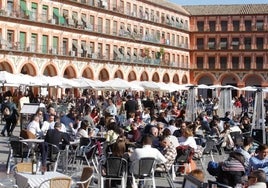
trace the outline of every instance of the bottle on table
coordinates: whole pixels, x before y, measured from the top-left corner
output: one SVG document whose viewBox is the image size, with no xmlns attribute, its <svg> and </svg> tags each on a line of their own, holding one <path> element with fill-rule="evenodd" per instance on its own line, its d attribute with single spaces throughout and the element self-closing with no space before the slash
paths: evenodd
<svg viewBox="0 0 268 188">
<path fill-rule="evenodd" d="M 32 159 L 32 174 L 36 174 L 37 172 L 37 161 L 36 154 L 34 151 Z"/>
</svg>

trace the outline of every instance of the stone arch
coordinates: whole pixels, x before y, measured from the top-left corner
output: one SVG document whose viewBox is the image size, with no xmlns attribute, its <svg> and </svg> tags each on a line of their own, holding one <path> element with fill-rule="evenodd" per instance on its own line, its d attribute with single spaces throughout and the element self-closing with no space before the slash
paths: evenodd
<svg viewBox="0 0 268 188">
<path fill-rule="evenodd" d="M 130 82 L 136 80 L 137 80 L 136 73 L 133 71 L 131 71 L 128 75 L 128 81 Z"/>
<path fill-rule="evenodd" d="M 86 78 L 91 79 L 93 80 L 94 78 L 94 74 L 91 68 L 90 67 L 86 67 L 83 71 L 82 73 L 82 77 Z"/>
<path fill-rule="evenodd" d="M 160 80 L 159 74 L 156 72 L 155 72 L 152 77 L 152 81 L 157 82 L 161 81 Z"/>
<path fill-rule="evenodd" d="M 48 76 L 57 76 L 58 75 L 56 67 L 52 64 L 47 64 L 49 65 L 45 66 L 43 73 L 43 75 Z"/>
<path fill-rule="evenodd" d="M 69 65 L 71 66 L 67 66 L 65 69 L 63 74 L 64 78 L 68 78 L 68 79 L 72 78 L 76 78 L 77 77 L 76 72 L 73 66 Z"/>
<path fill-rule="evenodd" d="M 104 68 L 100 71 L 98 79 L 102 81 L 106 81 L 109 80 L 109 75 L 108 71 Z"/>
<path fill-rule="evenodd" d="M 208 72 L 205 73 L 202 73 L 196 76 L 195 81 L 195 83 L 201 84 L 205 84 L 208 85 L 208 83 L 200 83 L 203 81 L 201 80 L 205 78 L 203 77 L 208 77 L 206 78 L 212 82 L 211 84 L 213 84 L 216 79 L 214 75 Z"/>
<path fill-rule="evenodd" d="M 213 80 L 211 76 L 207 74 L 203 74 L 201 75 L 203 76 L 198 78 L 200 79 L 196 80 L 198 85 L 204 84 L 207 85 L 213 85 Z M 204 97 L 204 98 L 208 98 L 208 97 L 212 98 L 213 96 L 213 90 L 209 89 L 198 89 L 198 95 L 200 95 Z"/>
<path fill-rule="evenodd" d="M 13 71 L 12 67 L 10 63 L 6 61 L 2 61 L 0 64 L 0 70 L 2 71 L 6 71 L 12 73 L 13 73 Z"/>
<path fill-rule="evenodd" d="M 140 77 L 140 81 L 149 81 L 149 77 L 147 73 L 148 72 L 143 71 Z"/>
<path fill-rule="evenodd" d="M 170 78 L 168 74 L 166 72 L 163 77 L 163 80 L 161 80 L 165 83 L 169 83 L 170 82 Z"/>
<path fill-rule="evenodd" d="M 230 85 L 237 86 L 238 81 L 239 83 L 239 78 L 237 77 L 238 76 L 232 73 L 228 73 L 226 74 L 221 75 L 221 77 L 219 78 L 221 85 Z"/>
<path fill-rule="evenodd" d="M 179 75 L 177 74 L 176 73 L 173 77 L 172 82 L 173 80 L 173 83 L 179 84 Z"/>
<path fill-rule="evenodd" d="M 245 86 L 254 86 L 261 87 L 261 84 L 263 80 L 261 76 L 254 74 L 249 74 L 248 76 L 247 74 L 243 80 L 245 84 Z"/>
<path fill-rule="evenodd" d="M 186 75 L 183 75 L 182 80 L 182 84 L 188 84 L 188 79 Z"/>
<path fill-rule="evenodd" d="M 21 69 L 20 72 L 20 73 L 25 74 L 31 75 L 32 76 L 36 76 L 37 75 L 37 71 L 34 65 L 35 64 L 30 63 L 27 63 L 23 64 Z"/>
<path fill-rule="evenodd" d="M 117 78 L 124 79 L 124 76 L 122 71 L 121 70 L 117 70 L 114 75 L 114 78 Z"/>
</svg>

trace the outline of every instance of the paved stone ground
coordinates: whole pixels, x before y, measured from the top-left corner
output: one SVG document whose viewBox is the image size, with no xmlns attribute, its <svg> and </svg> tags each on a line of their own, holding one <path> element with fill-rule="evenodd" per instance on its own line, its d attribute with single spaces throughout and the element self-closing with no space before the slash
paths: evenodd
<svg viewBox="0 0 268 188">
<path fill-rule="evenodd" d="M 8 146 L 7 141 L 8 143 L 8 137 L 0 137 L 0 188 L 4 188 L 4 187 L 8 188 L 12 187 L 12 185 L 14 182 L 14 178 L 12 174 L 8 175 L 6 173 L 6 164 L 8 153 Z M 169 187 L 166 180 L 161 179 L 157 178 L 156 180 L 156 184 L 158 188 L 160 188 Z M 181 187 L 181 185 L 183 181 L 183 176 L 179 176 L 181 177 L 177 177 L 175 181 L 174 180 L 175 186 L 176 187 Z M 227 158 L 225 154 L 223 155 L 215 155 L 214 157 L 215 161 L 221 161 Z M 206 168 L 207 167 L 207 163 L 211 160 L 210 156 L 204 156 L 203 165 Z M 16 136 L 20 135 L 19 134 L 20 128 L 21 127 L 17 126 L 13 134 Z M 206 179 L 215 180 L 215 178 L 209 175 L 206 171 L 206 169 L 203 170 L 206 174 Z M 202 165 L 201 165 L 200 161 L 196 161 L 197 165 L 198 168 L 202 169 Z M 2 129 L 3 125 L 0 125 L 0 129 Z"/>
</svg>

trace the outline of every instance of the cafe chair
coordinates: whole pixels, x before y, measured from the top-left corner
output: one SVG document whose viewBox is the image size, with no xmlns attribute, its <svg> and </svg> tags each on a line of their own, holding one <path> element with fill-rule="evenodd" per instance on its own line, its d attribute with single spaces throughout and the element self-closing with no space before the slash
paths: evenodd
<svg viewBox="0 0 268 188">
<path fill-rule="evenodd" d="M 93 165 L 95 171 L 98 172 L 97 166 L 98 164 L 98 160 L 96 155 L 97 151 L 97 145 L 91 145 L 91 143 L 90 143 L 87 145 L 81 146 L 77 149 L 74 160 L 73 166 L 77 166 L 78 164 L 78 170 L 81 169 L 81 168 L 85 162 L 86 163 L 88 167 L 89 166 Z"/>
<path fill-rule="evenodd" d="M 183 168 L 183 174 L 186 174 L 187 168 L 191 171 L 191 160 L 194 153 L 194 149 L 189 146 L 181 146 L 177 147 L 177 155 L 173 164 L 171 167 L 171 171 L 172 179 L 175 180 L 176 174 L 176 173 L 179 169 L 177 168 L 179 167 Z"/>
<path fill-rule="evenodd" d="M 47 166 L 53 166 L 53 170 L 51 171 L 56 171 L 58 166 L 59 160 L 60 155 L 61 153 L 60 149 L 56 145 L 48 143 L 44 143 L 47 148 L 47 161 L 46 159 Z"/>
<path fill-rule="evenodd" d="M 155 188 L 156 188 L 154 172 L 155 171 L 155 167 L 156 163 L 154 158 L 146 157 L 147 158 L 142 158 L 137 161 L 138 163 L 137 165 L 135 162 L 131 165 L 133 166 L 138 165 L 138 169 L 133 170 L 132 175 L 133 182 L 134 180 L 135 182 L 137 178 L 139 182 L 143 181 L 145 186 L 146 186 L 147 181 L 151 181 L 152 183 L 152 187 Z"/>
<path fill-rule="evenodd" d="M 99 165 L 100 179 L 100 188 L 102 188 L 106 187 L 105 184 L 105 180 L 108 180 L 109 186 L 107 187 L 111 187 L 111 181 L 114 180 L 121 180 L 121 182 L 120 184 L 122 188 L 126 188 L 127 178 L 128 167 L 128 163 L 126 160 L 126 159 L 119 157 L 108 157 L 106 160 L 104 159 L 100 161 Z"/>
<path fill-rule="evenodd" d="M 31 149 L 29 147 L 27 143 L 23 142 L 21 142 L 19 137 L 10 137 L 9 144 L 8 142 L 9 152 L 7 162 L 7 174 L 11 173 L 10 172 L 12 163 L 17 164 L 17 159 L 20 159 L 20 162 L 23 162 L 24 160 L 28 160 L 30 153 Z"/>
<path fill-rule="evenodd" d="M 39 188 L 48 188 L 46 187 L 53 188 L 69 188 L 71 187 L 72 179 L 68 177 L 58 177 L 50 179 L 44 181 L 40 184 Z"/>
<path fill-rule="evenodd" d="M 74 187 L 72 186 L 73 188 L 75 187 L 84 188 L 93 187 L 91 186 L 90 185 L 91 181 L 93 177 L 94 169 L 92 167 L 86 166 L 85 168 L 84 166 L 81 176 L 77 177 L 77 176 L 75 173 L 72 177 L 72 179 L 75 185 Z"/>
<path fill-rule="evenodd" d="M 30 172 L 31 174 L 32 170 L 32 163 L 28 162 L 21 162 L 23 163 L 18 163 L 11 169 L 13 169 L 12 171 L 17 173 L 24 172 Z"/>
</svg>

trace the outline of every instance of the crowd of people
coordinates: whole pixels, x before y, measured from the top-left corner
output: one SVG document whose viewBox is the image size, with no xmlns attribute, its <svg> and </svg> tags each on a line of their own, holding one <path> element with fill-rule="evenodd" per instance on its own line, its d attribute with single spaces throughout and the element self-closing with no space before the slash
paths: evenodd
<svg viewBox="0 0 268 188">
<path fill-rule="evenodd" d="M 234 186 L 243 182 L 242 176 L 247 175 L 249 182 L 251 182 L 251 176 L 258 177 L 258 173 L 254 174 L 255 170 L 263 170 L 268 177 L 268 146 L 261 144 L 256 152 L 250 153 L 250 149 L 254 139 L 250 137 L 251 125 L 251 119 L 249 108 L 255 101 L 245 99 L 243 95 L 234 98 L 233 105 L 241 109 L 241 113 L 237 114 L 227 111 L 224 117 L 219 117 L 217 113 L 218 109 L 218 100 L 216 97 L 212 99 L 203 99 L 202 95 L 196 98 L 197 109 L 195 122 L 186 122 L 185 119 L 187 100 L 187 91 L 170 93 L 162 96 L 159 94 L 151 94 L 147 96 L 145 93 L 140 93 L 131 91 L 117 92 L 107 92 L 99 96 L 93 91 L 85 90 L 82 96 L 77 98 L 65 96 L 60 99 L 56 99 L 45 97 L 36 97 L 30 96 L 30 102 L 40 103 L 40 107 L 32 117 L 30 121 L 24 128 L 37 137 L 43 137 L 47 140 L 51 139 L 54 129 L 66 133 L 67 137 L 60 137 L 65 139 L 67 144 L 72 139 L 84 137 L 88 138 L 105 132 L 105 136 L 108 148 L 104 151 L 118 157 L 123 157 L 132 162 L 136 161 L 142 157 L 153 157 L 161 164 L 157 165 L 157 170 L 162 171 L 169 171 L 177 155 L 177 149 L 181 146 L 189 146 L 197 153 L 206 146 L 206 140 L 208 137 L 222 140 L 221 148 L 231 152 L 229 158 L 221 163 L 221 172 L 225 175 L 220 177 L 231 177 L 217 180 L 223 183 Z M 20 117 L 19 110 L 20 106 L 19 103 L 20 97 L 12 95 L 10 91 L 2 95 L 1 111 L 5 125 L 1 132 L 1 136 L 11 135 Z M 240 132 L 244 139 L 242 143 L 231 137 L 231 132 Z M 137 148 L 130 153 L 128 149 L 129 143 L 135 143 Z"/>
</svg>

